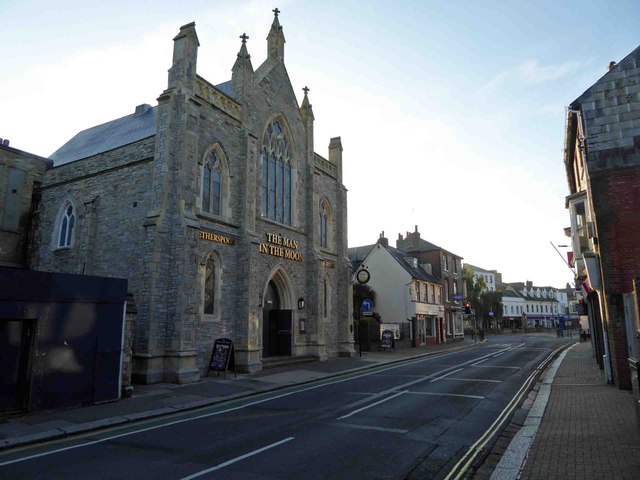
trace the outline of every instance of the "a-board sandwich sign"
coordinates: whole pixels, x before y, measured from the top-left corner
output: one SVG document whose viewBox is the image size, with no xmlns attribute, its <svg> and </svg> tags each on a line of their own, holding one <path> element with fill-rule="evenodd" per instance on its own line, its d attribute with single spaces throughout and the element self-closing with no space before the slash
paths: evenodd
<svg viewBox="0 0 640 480">
<path fill-rule="evenodd" d="M 232 340 L 225 338 L 217 338 L 214 344 L 207 374 L 212 370 L 219 372 L 223 372 L 223 376 L 228 369 L 233 369 L 234 374 L 237 378 L 235 367 L 234 348 Z"/>
</svg>

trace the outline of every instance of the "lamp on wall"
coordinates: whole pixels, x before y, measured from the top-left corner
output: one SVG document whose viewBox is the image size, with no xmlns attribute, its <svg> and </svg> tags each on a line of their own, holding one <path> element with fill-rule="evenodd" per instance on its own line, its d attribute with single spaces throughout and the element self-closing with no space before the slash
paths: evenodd
<svg viewBox="0 0 640 480">
<path fill-rule="evenodd" d="M 298 309 L 301 310 L 305 308 L 305 301 L 302 297 L 298 299 Z"/>
</svg>

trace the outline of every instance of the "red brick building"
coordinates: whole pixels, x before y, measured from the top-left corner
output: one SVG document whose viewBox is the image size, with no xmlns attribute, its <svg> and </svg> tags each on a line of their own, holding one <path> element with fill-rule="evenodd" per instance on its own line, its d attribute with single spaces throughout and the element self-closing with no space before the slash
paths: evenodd
<svg viewBox="0 0 640 480">
<path fill-rule="evenodd" d="M 572 103 L 567 109 L 564 158 L 570 193 L 565 202 L 571 217 L 570 232 L 576 264 L 577 282 L 585 295 L 596 358 L 610 381 L 622 389 L 638 389 L 637 363 L 640 350 L 638 339 L 638 295 L 633 278 L 640 277 L 640 46 L 618 63 L 612 62 L 607 73 Z"/>
<path fill-rule="evenodd" d="M 447 250 L 422 239 L 416 224 L 414 232 L 407 232 L 405 237 L 399 234 L 396 244 L 396 248 L 418 259 L 421 264 L 429 265 L 430 273 L 443 282 L 444 316 L 437 329 L 438 343 L 449 341 L 461 341 L 464 337 L 463 315 L 461 310 L 463 294 L 462 257 L 452 253 Z"/>
</svg>

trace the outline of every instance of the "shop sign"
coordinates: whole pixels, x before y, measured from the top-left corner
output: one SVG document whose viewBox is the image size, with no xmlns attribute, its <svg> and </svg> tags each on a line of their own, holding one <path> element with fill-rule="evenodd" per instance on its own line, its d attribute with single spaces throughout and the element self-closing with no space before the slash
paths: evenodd
<svg viewBox="0 0 640 480">
<path fill-rule="evenodd" d="M 222 235 L 215 234 L 208 232 L 203 231 L 199 231 L 199 238 L 201 239 L 210 241 L 227 245 L 235 245 L 235 239 Z"/>
<path fill-rule="evenodd" d="M 267 242 L 259 244 L 259 249 L 260 253 L 276 256 L 291 260 L 302 262 L 304 258 L 303 254 L 298 251 L 298 243 L 295 239 L 290 239 L 281 235 L 266 233 Z"/>
</svg>

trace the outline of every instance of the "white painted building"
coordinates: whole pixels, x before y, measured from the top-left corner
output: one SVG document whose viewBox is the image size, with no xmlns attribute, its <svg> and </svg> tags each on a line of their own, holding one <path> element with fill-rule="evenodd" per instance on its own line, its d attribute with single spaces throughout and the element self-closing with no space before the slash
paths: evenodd
<svg viewBox="0 0 640 480">
<path fill-rule="evenodd" d="M 522 318 L 525 308 L 525 300 L 523 296 L 513 288 L 507 286 L 502 292 L 502 301 L 503 323 L 503 328 L 522 328 Z"/>
<path fill-rule="evenodd" d="M 369 271 L 369 280 L 367 284 L 376 292 L 376 299 L 373 311 L 381 316 L 381 322 L 385 324 L 399 324 L 401 332 L 409 330 L 413 347 L 447 341 L 444 322 L 444 307 L 441 281 L 428 272 L 430 267 L 419 265 L 417 259 L 389 246 L 386 238 L 381 237 L 364 258 L 354 275 L 354 282 L 358 277 L 357 272 L 362 269 Z M 356 252 L 360 247 L 349 248 L 349 252 Z"/>
<path fill-rule="evenodd" d="M 529 281 L 525 283 L 517 283 L 507 284 L 507 286 L 518 292 L 524 298 L 524 310 L 523 312 L 526 316 L 529 329 L 530 328 L 540 327 L 545 328 L 555 328 L 559 319 L 564 314 L 564 310 L 560 310 L 560 303 L 557 297 L 558 289 L 551 287 L 539 287 L 533 286 Z"/>
<path fill-rule="evenodd" d="M 474 270 L 474 275 L 475 281 L 478 281 L 481 277 L 484 281 L 485 285 L 484 291 L 489 291 L 493 292 L 496 291 L 497 284 L 497 280 L 496 278 L 497 272 L 483 269 L 479 267 L 474 266 L 470 264 L 464 264 L 470 267 Z"/>
</svg>

